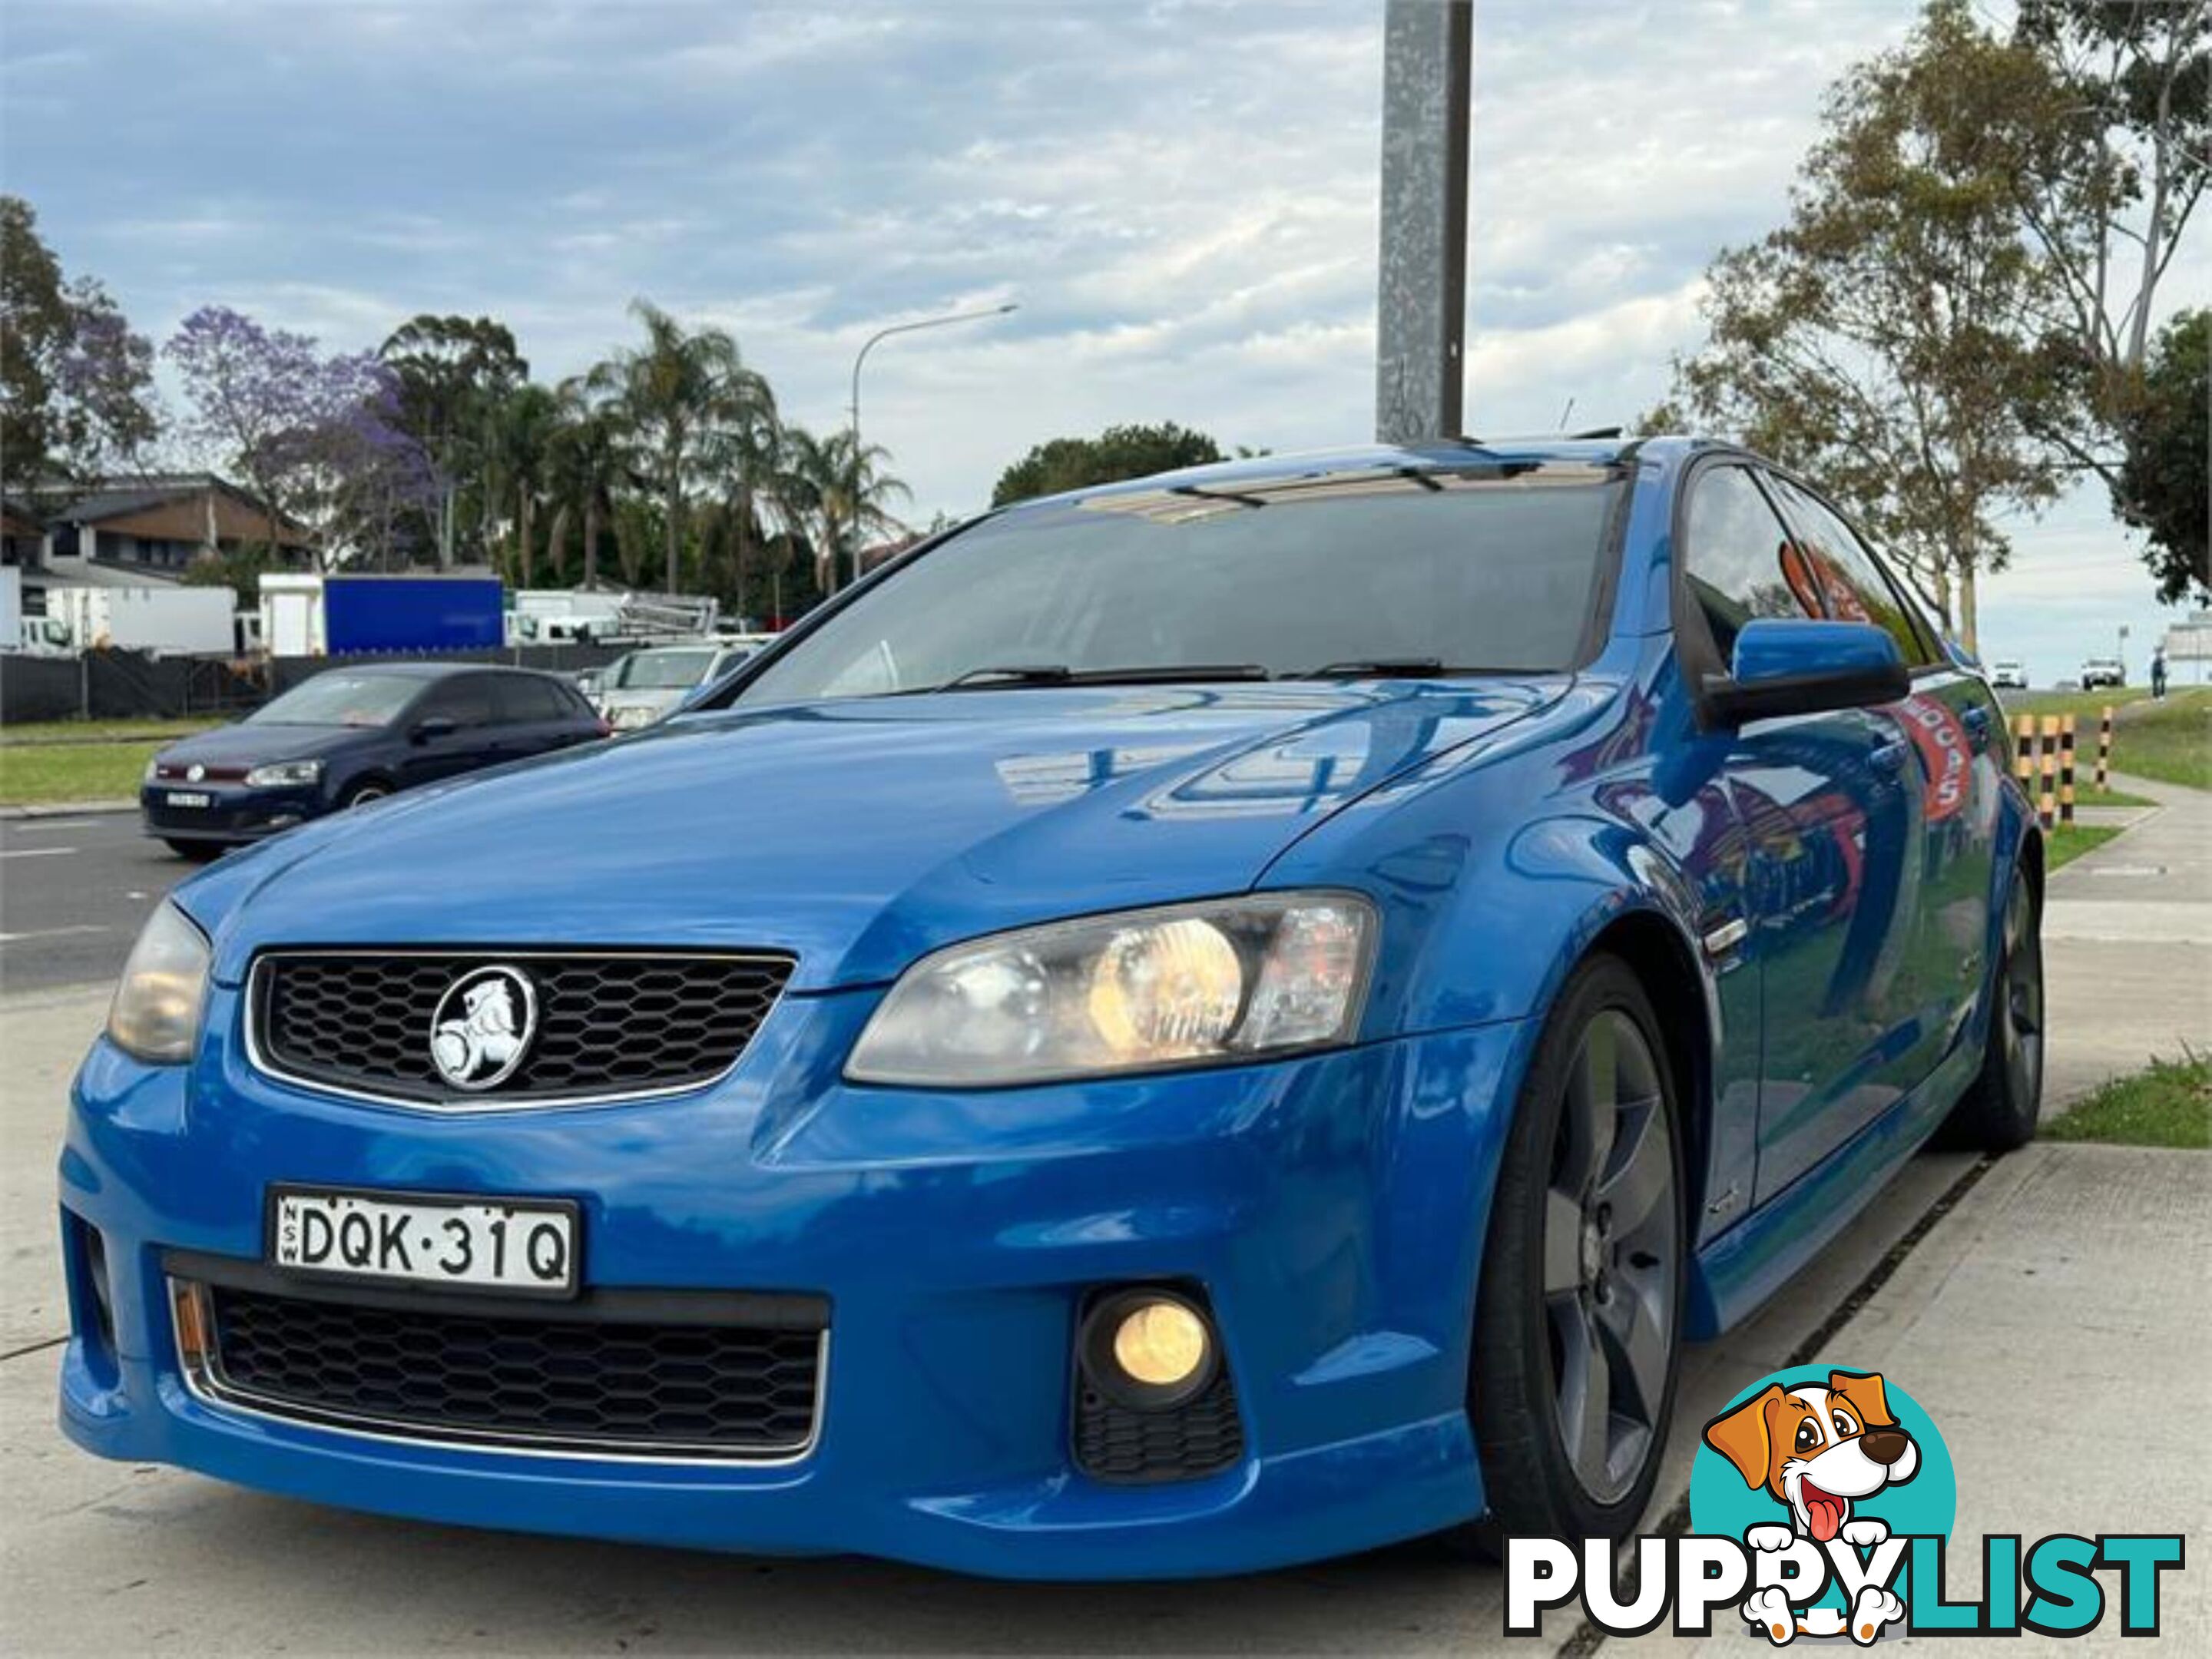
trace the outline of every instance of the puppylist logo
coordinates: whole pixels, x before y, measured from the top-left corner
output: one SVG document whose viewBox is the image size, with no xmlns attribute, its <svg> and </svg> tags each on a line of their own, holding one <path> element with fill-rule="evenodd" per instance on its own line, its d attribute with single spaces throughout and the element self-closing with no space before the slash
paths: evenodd
<svg viewBox="0 0 2212 1659">
<path fill-rule="evenodd" d="M 1618 1585 L 1608 1540 L 1510 1539 L 1505 1557 L 1505 1634 L 1541 1636 L 1545 1613 L 1571 1611 L 1610 1635 L 1644 1635 L 1669 1621 L 1676 1636 L 1707 1636 L 1733 1625 L 1778 1647 L 1799 1638 L 1845 1636 L 1863 1646 L 1893 1635 L 2080 1636 L 2099 1626 L 2114 1603 L 2124 1635 L 2157 1636 L 2162 1573 L 2183 1568 L 2186 1547 L 2180 1534 L 1990 1535 L 1979 1540 L 1984 1590 L 1978 1601 L 1947 1598 L 1947 1560 L 1957 1492 L 1949 1452 L 1935 1425 L 1911 1396 L 1877 1372 L 1825 1370 L 1778 1372 L 1747 1389 L 1705 1426 L 1691 1476 L 1688 1534 L 1635 1540 L 1632 1590 Z"/>
</svg>

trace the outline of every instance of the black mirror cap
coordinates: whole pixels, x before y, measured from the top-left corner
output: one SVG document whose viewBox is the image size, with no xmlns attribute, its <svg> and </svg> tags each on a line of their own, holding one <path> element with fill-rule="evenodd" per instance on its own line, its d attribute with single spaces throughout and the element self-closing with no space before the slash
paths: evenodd
<svg viewBox="0 0 2212 1659">
<path fill-rule="evenodd" d="M 1734 726 L 1756 720 L 1880 706 L 1903 701 L 1911 694 L 1910 672 L 1900 660 L 1886 664 L 1741 684 L 1724 675 L 1705 675 L 1700 696 L 1711 725 Z"/>
</svg>

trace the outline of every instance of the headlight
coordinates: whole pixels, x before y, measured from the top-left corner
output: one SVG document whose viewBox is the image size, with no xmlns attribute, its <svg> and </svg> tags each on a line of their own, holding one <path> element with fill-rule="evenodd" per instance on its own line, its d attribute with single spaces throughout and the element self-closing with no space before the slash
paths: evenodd
<svg viewBox="0 0 2212 1659">
<path fill-rule="evenodd" d="M 645 705 L 628 705 L 614 709 L 609 720 L 614 730 L 631 730 L 642 728 L 653 723 L 660 711 L 656 708 Z"/>
<path fill-rule="evenodd" d="M 157 755 L 149 758 L 143 775 L 143 781 L 148 782 L 155 781 L 158 778 L 161 764 L 160 757 Z"/>
<path fill-rule="evenodd" d="M 190 1059 L 198 1034 L 211 951 L 205 937 L 173 903 L 165 902 L 152 914 L 126 962 L 111 1007 L 106 1032 L 118 1046 L 139 1059 L 155 1063 L 181 1063 Z"/>
<path fill-rule="evenodd" d="M 1330 892 L 1265 896 L 1134 912 L 1030 928 L 950 948 L 915 963 L 894 987 L 861 1034 L 846 1070 L 854 1081 L 928 1086 L 998 1085 L 1229 1060 L 1345 1042 L 1356 1032 L 1373 953 L 1376 924 L 1372 906 L 1355 895 Z"/>
<path fill-rule="evenodd" d="M 272 787 L 312 786 L 319 781 L 323 770 L 322 763 L 317 759 L 276 763 L 255 768 L 247 772 L 243 782 L 249 787 Z"/>
</svg>

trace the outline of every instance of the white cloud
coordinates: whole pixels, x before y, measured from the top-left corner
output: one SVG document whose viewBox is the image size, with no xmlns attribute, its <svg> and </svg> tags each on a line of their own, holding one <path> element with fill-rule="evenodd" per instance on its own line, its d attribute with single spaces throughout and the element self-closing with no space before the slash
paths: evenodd
<svg viewBox="0 0 2212 1659">
<path fill-rule="evenodd" d="M 896 339 L 869 359 L 867 434 L 892 447 L 921 515 L 980 503 L 1000 468 L 1040 439 L 1122 420 L 1172 419 L 1279 450 L 1362 438 L 1370 428 L 1380 62 L 1378 0 L 854 0 L 847 4 L 476 0 L 160 4 L 137 0 L 17 0 L 0 51 L 9 188 L 29 194 L 70 266 L 101 275 L 143 325 L 163 331 L 195 306 L 220 300 L 360 349 L 420 309 L 497 314 L 545 378 L 574 373 L 629 337 L 634 295 L 732 327 L 796 417 L 822 426 L 844 419 L 853 351 L 883 323 L 1018 299 L 1014 317 Z M 1577 425 L 1629 419 L 1664 391 L 1670 355 L 1696 345 L 1698 277 L 1714 251 L 1776 224 L 1826 87 L 1849 63 L 1903 37 L 1918 0 L 1486 0 L 1478 9 L 1468 424 L 1480 432 L 1540 429 L 1573 398 Z M 2018 534 L 2018 570 L 1991 585 L 1991 629 L 2057 627 L 2076 564 L 2094 590 L 2141 604 L 2128 545 L 2091 497 Z M 105 85 L 190 88 L 190 94 L 107 100 L 99 123 L 36 118 L 36 100 L 78 99 L 94 69 Z M 2203 291 L 2203 226 L 2168 292 Z"/>
</svg>

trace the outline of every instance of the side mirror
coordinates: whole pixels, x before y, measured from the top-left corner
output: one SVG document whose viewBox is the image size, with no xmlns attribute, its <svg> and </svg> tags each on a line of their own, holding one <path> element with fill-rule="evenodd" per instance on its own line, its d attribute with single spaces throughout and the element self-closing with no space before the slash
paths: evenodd
<svg viewBox="0 0 2212 1659">
<path fill-rule="evenodd" d="M 1910 694 L 1909 674 L 1891 635 L 1869 623 L 1758 618 L 1745 623 L 1736 635 L 1729 677 L 1708 676 L 1702 690 L 1707 708 L 1716 720 L 1730 726 L 1756 720 L 1880 705 L 1900 701 Z"/>
<path fill-rule="evenodd" d="M 449 716 L 434 714 L 422 718 L 415 723 L 410 732 L 410 741 L 419 744 L 451 736 L 459 729 L 456 720 Z"/>
</svg>

